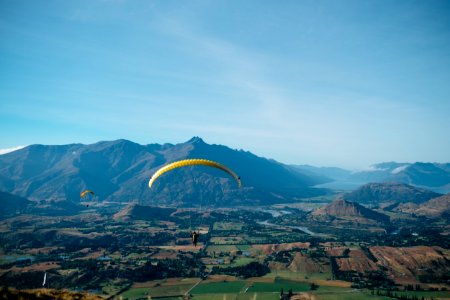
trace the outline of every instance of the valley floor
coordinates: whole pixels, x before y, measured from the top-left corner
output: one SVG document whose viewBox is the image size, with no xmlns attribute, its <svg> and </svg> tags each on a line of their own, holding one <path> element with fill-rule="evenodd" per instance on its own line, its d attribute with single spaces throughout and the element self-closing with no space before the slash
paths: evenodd
<svg viewBox="0 0 450 300">
<path fill-rule="evenodd" d="M 330 299 L 411 299 L 450 299 L 450 252 L 445 227 L 417 222 L 408 228 L 401 218 L 394 225 L 402 230 L 392 233 L 391 229 L 380 224 L 349 224 L 348 220 L 334 220 L 330 223 L 307 219 L 304 212 L 294 207 L 218 209 L 217 210 L 147 208 L 155 213 L 151 218 L 138 220 L 125 213 L 114 215 L 91 208 L 76 216 L 16 216 L 0 221 L 0 281 L 2 286 L 23 289 L 42 288 L 44 276 L 46 288 L 90 293 L 102 298 L 124 299 L 280 299 L 280 294 L 292 293 L 291 299 L 325 300 Z M 189 237 L 191 229 L 200 232 L 199 246 L 193 247 Z M 435 228 L 443 228 L 439 233 Z"/>
</svg>

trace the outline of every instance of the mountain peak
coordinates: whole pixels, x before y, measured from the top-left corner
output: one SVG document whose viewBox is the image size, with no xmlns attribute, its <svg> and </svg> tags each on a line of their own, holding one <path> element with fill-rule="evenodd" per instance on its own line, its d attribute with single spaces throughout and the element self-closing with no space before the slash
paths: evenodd
<svg viewBox="0 0 450 300">
<path fill-rule="evenodd" d="M 331 216 L 340 218 L 361 219 L 372 219 L 372 220 L 384 222 L 389 220 L 389 217 L 383 214 L 377 212 L 373 210 L 367 208 L 357 203 L 338 198 L 329 204 L 316 210 L 311 214 L 314 216 Z"/>
<path fill-rule="evenodd" d="M 201 137 L 196 136 L 192 137 L 189 141 L 188 139 L 187 143 L 196 144 L 205 144 L 204 140 Z"/>
</svg>

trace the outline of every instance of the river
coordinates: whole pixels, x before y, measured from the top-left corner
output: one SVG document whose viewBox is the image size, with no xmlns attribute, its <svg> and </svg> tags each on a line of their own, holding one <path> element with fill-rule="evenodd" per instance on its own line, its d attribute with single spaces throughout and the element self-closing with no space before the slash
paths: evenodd
<svg viewBox="0 0 450 300">
<path fill-rule="evenodd" d="M 261 225 L 274 227 L 283 228 L 287 228 L 296 229 L 301 231 L 305 233 L 313 236 L 317 236 L 318 234 L 315 233 L 308 229 L 307 227 L 301 226 L 282 225 L 270 223 L 269 220 L 265 220 L 265 221 L 256 222 Z"/>
<path fill-rule="evenodd" d="M 261 225 L 274 227 L 283 228 L 287 228 L 296 229 L 301 231 L 312 236 L 316 236 L 319 235 L 315 233 L 308 229 L 307 227 L 301 226 L 282 225 L 270 223 L 269 220 L 264 220 L 266 221 L 262 221 L 256 222 Z M 274 218 L 291 213 L 290 211 L 278 210 L 261 210 L 263 211 L 271 214 Z"/>
</svg>

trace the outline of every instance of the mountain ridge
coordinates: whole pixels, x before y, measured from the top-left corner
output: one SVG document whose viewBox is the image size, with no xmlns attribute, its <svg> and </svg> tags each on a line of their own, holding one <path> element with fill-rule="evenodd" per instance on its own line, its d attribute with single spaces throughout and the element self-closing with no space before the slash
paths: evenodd
<svg viewBox="0 0 450 300">
<path fill-rule="evenodd" d="M 350 219 L 354 221 L 360 220 L 365 221 L 369 220 L 379 222 L 388 222 L 389 218 L 388 216 L 365 207 L 358 203 L 349 201 L 342 198 L 339 198 L 324 206 L 317 209 L 310 214 L 314 218 L 326 218 L 335 217 L 345 219 Z"/>
<path fill-rule="evenodd" d="M 450 194 L 446 194 L 439 197 L 433 198 L 429 200 L 418 205 L 410 202 L 395 207 L 395 211 L 400 211 L 406 213 L 414 214 L 420 216 L 425 216 L 431 218 L 436 218 L 443 217 L 450 221 Z"/>
<path fill-rule="evenodd" d="M 343 199 L 354 202 L 362 203 L 376 206 L 382 203 L 389 203 L 394 204 L 411 202 L 412 203 L 419 204 L 442 195 L 437 193 L 427 190 L 402 183 L 394 183 L 391 182 L 387 183 L 369 183 L 362 186 L 356 190 L 343 195 Z"/>
<path fill-rule="evenodd" d="M 74 202 L 79 201 L 79 192 L 86 188 L 93 189 L 100 200 L 131 202 L 141 201 L 147 204 L 171 204 L 182 205 L 205 199 L 215 199 L 216 204 L 231 203 L 235 200 L 251 203 L 255 201 L 262 203 L 280 201 L 280 197 L 286 201 L 295 196 L 321 194 L 322 190 L 309 188 L 320 182 L 304 173 L 295 170 L 290 166 L 258 156 L 248 151 L 236 150 L 222 145 L 208 144 L 198 137 L 194 137 L 186 142 L 175 144 L 152 144 L 142 145 L 123 139 L 111 141 L 102 141 L 87 145 L 74 143 L 65 145 L 33 145 L 0 156 L 0 189 L 33 200 L 68 200 Z M 232 180 L 221 172 L 211 168 L 182 168 L 174 170 L 158 179 L 154 189 L 150 190 L 147 185 L 152 174 L 160 167 L 170 162 L 188 158 L 204 158 L 217 161 L 231 168 L 242 178 L 244 189 L 237 190 Z"/>
</svg>

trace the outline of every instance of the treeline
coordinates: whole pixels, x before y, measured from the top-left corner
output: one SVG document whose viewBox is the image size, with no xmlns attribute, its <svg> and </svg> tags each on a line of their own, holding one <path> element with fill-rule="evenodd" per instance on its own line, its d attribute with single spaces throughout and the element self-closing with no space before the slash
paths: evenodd
<svg viewBox="0 0 450 300">
<path fill-rule="evenodd" d="M 254 277 L 260 277 L 265 275 L 270 272 L 270 268 L 266 265 L 256 262 L 252 262 L 244 266 L 228 267 L 213 267 L 211 274 L 223 274 L 228 275 L 245 278 Z"/>
<path fill-rule="evenodd" d="M 157 232 L 150 234 L 145 232 L 123 231 L 119 233 L 105 234 L 98 235 L 94 237 L 76 236 L 70 235 L 58 230 L 50 230 L 48 231 L 39 231 L 23 233 L 16 233 L 0 234 L 0 242 L 5 252 L 11 252 L 17 249 L 33 249 L 53 246 L 65 248 L 66 253 L 72 253 L 80 250 L 84 248 L 93 248 L 91 249 L 103 248 L 111 251 L 123 248 L 123 245 L 127 245 L 128 247 L 162 245 L 174 242 L 178 236 L 167 232 Z"/>
<path fill-rule="evenodd" d="M 104 262 L 97 259 L 80 260 L 66 260 L 60 262 L 62 270 L 71 270 L 63 276 L 56 270 L 47 270 L 47 277 L 50 287 L 59 289 L 70 288 L 96 289 L 105 282 L 119 279 L 126 282 L 140 282 L 175 277 L 199 277 L 203 275 L 204 265 L 195 257 L 180 256 L 176 259 L 149 260 L 142 265 L 132 264 L 127 264 L 118 267 L 116 262 L 112 261 Z M 40 271 L 19 272 L 9 271 L 0 276 L 0 286 L 9 287 L 15 287 L 21 289 L 34 288 L 38 288 L 42 286 L 44 272 Z"/>
<path fill-rule="evenodd" d="M 412 295 L 400 294 L 393 291 L 388 290 L 384 291 L 377 290 L 376 292 L 372 290 L 371 293 L 373 295 L 382 296 L 395 299 L 404 300 L 434 300 L 435 298 L 433 297 L 429 298 L 422 296 Z"/>
</svg>

